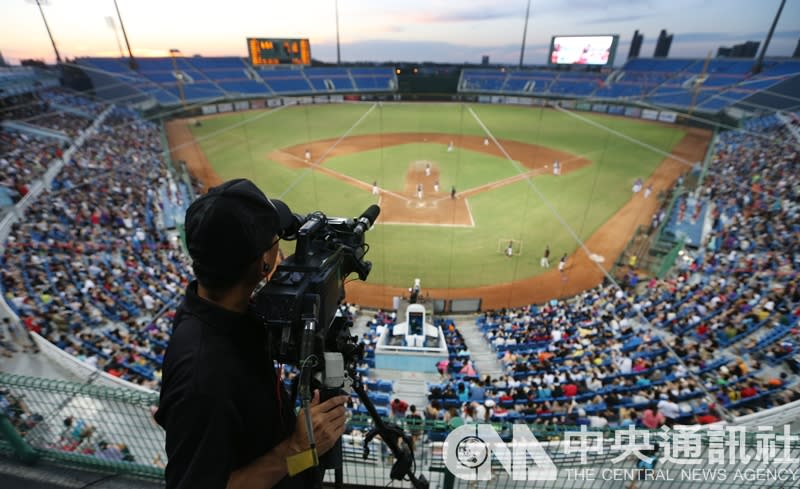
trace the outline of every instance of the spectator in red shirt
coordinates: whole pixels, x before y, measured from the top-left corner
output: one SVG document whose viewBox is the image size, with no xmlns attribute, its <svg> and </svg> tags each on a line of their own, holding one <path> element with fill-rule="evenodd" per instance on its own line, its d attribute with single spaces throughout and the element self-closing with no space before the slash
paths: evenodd
<svg viewBox="0 0 800 489">
<path fill-rule="evenodd" d="M 710 412 L 706 412 L 696 416 L 696 422 L 699 424 L 704 425 L 716 423 L 720 421 L 720 418 Z"/>
<path fill-rule="evenodd" d="M 744 400 L 744 398 L 748 398 L 756 396 L 759 393 L 755 384 L 750 384 L 741 390 L 741 396 Z"/>
<path fill-rule="evenodd" d="M 578 390 L 577 385 L 573 384 L 574 383 L 570 383 L 563 386 L 563 392 L 564 396 L 569 397 L 575 397 L 577 394 Z"/>
<path fill-rule="evenodd" d="M 646 409 L 643 413 L 640 419 L 640 423 L 646 427 L 653 430 L 657 429 L 665 423 L 666 419 L 664 415 L 659 412 L 655 412 L 651 409 Z"/>
<path fill-rule="evenodd" d="M 407 402 L 403 401 L 396 397 L 391 404 L 391 412 L 394 417 L 405 417 L 406 412 L 409 406 Z"/>
</svg>

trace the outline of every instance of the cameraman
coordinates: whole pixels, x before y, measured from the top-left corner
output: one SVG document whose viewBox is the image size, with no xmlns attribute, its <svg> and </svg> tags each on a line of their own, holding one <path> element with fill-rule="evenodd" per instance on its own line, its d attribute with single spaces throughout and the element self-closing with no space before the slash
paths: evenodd
<svg viewBox="0 0 800 489">
<path fill-rule="evenodd" d="M 197 280 L 188 286 L 184 300 L 175 317 L 173 330 L 165 358 L 160 406 L 154 418 L 166 431 L 166 484 L 167 488 L 288 488 L 313 486 L 315 473 L 305 457 L 293 457 L 291 465 L 297 476 L 288 478 L 287 458 L 307 450 L 309 446 L 302 413 L 295 417 L 293 400 L 288 397 L 266 347 L 264 327 L 248 315 L 249 298 L 253 290 L 276 266 L 279 239 L 291 234 L 295 219 L 286 205 L 278 200 L 270 201 L 250 180 L 236 179 L 213 188 L 188 208 L 185 222 L 186 240 Z M 310 408 L 318 455 L 328 451 L 344 432 L 346 396 L 339 396 L 321 403 L 316 392 Z"/>
</svg>

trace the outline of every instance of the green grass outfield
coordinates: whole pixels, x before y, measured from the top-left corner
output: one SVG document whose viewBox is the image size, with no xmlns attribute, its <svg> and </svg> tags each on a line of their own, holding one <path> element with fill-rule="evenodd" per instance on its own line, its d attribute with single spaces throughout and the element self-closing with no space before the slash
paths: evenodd
<svg viewBox="0 0 800 489">
<path fill-rule="evenodd" d="M 214 169 L 224 179 L 244 177 L 254 180 L 269 196 L 282 198 L 299 214 L 320 210 L 331 216 L 355 216 L 377 200 L 373 195 L 338 180 L 306 169 L 291 169 L 267 158 L 272 150 L 317 140 L 340 137 L 352 127 L 351 135 L 402 132 L 434 132 L 484 136 L 484 131 L 463 104 L 383 104 L 370 110 L 371 104 L 348 104 L 287 107 L 276 111 L 234 113 L 205 120 L 202 126 L 191 128 Z M 368 282 L 409 287 L 415 277 L 422 277 L 424 287 L 468 287 L 517 280 L 541 273 L 538 262 L 546 243 L 551 246 L 552 258 L 574 251 L 578 246 L 525 181 L 472 196 L 468 201 L 476 226 L 472 228 L 396 225 L 378 225 L 366 236 L 371 248 L 368 257 L 375 264 Z M 545 146 L 587 158 L 593 164 L 559 177 L 546 174 L 532 180 L 568 224 L 585 240 L 628 200 L 634 179 L 648 177 L 663 159 L 662 155 L 551 109 L 472 104 L 472 109 L 496 137 Z M 442 170 L 442 189 L 454 182 L 460 190 L 495 181 L 517 173 L 513 165 L 504 159 L 459 149 L 447 154 L 445 145 L 420 143 L 389 147 L 331 159 L 325 165 L 369 183 L 377 179 L 385 189 L 401 189 L 410 162 L 418 160 L 433 160 Z M 685 134 L 680 127 L 668 127 L 617 117 L 584 113 L 580 115 L 669 153 Z M 510 259 L 497 252 L 499 240 L 514 239 L 522 242 L 522 255 Z M 314 146 L 314 157 L 318 157 L 324 148 Z"/>
</svg>

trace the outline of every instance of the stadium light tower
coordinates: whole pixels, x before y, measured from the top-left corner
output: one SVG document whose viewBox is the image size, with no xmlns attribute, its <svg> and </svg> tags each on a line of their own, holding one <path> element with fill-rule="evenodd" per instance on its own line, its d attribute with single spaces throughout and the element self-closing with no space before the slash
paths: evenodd
<svg viewBox="0 0 800 489">
<path fill-rule="evenodd" d="M 35 3 L 38 7 L 49 37 L 56 56 L 56 60 L 59 65 L 63 62 L 61 58 L 55 42 L 44 13 L 42 6 L 42 4 L 48 4 L 47 0 L 27 0 L 30 2 Z"/>
<path fill-rule="evenodd" d="M 526 9 L 526 13 L 523 34 L 522 43 L 520 57 L 519 66 L 520 70 L 523 66 L 524 54 L 525 50 L 527 30 L 530 10 L 530 0 L 528 0 Z"/>
<path fill-rule="evenodd" d="M 114 3 L 116 11 L 125 42 L 128 50 L 129 56 L 129 65 L 132 71 L 138 69 L 138 65 L 133 55 L 121 15 L 117 2 L 117 0 L 114 0 Z"/>
<path fill-rule="evenodd" d="M 177 81 L 180 99 L 183 107 L 186 106 L 184 90 L 184 86 L 183 73 L 178 70 L 177 61 L 176 57 L 181 55 L 181 50 L 174 48 L 170 48 L 169 52 L 172 59 L 173 73 Z"/>
<path fill-rule="evenodd" d="M 768 33 L 761 51 L 755 64 L 753 67 L 752 72 L 756 74 L 760 73 L 763 67 L 763 60 L 775 30 L 777 24 L 781 15 L 786 2 L 786 0 L 782 0 L 777 11 Z"/>
<path fill-rule="evenodd" d="M 336 35 L 337 57 L 337 65 L 341 65 L 340 48 L 339 21 L 339 17 L 338 0 L 335 0 L 335 8 L 336 30 Z"/>
</svg>

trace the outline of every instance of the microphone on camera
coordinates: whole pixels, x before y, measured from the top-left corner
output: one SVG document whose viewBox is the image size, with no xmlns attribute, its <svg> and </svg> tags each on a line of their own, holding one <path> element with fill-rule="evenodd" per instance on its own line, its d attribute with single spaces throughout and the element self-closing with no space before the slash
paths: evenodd
<svg viewBox="0 0 800 489">
<path fill-rule="evenodd" d="M 366 231 L 370 229 L 379 215 L 381 210 L 379 206 L 374 204 L 369 206 L 356 221 L 356 225 L 353 229 L 354 234 L 362 234 Z"/>
</svg>

